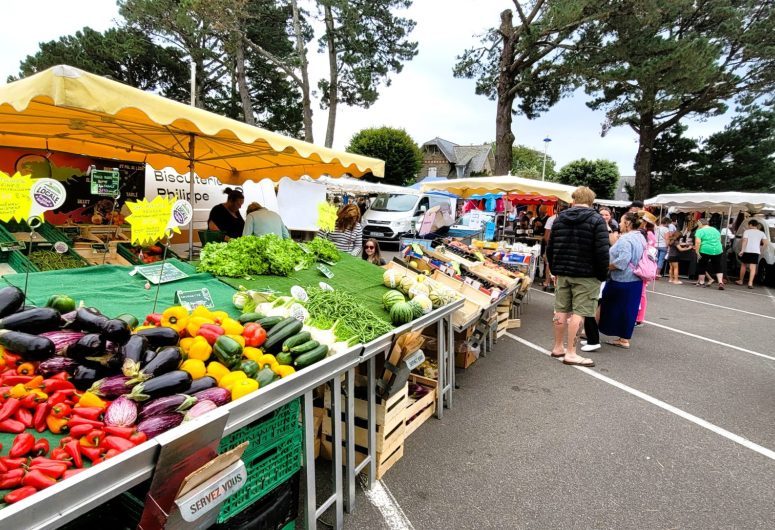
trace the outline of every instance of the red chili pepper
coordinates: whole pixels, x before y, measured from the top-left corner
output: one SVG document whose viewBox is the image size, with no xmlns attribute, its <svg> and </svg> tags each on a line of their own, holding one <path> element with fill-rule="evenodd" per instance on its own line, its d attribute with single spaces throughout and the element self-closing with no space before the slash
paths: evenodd
<svg viewBox="0 0 775 530">
<path fill-rule="evenodd" d="M 24 486 L 26 487 L 19 488 L 5 495 L 3 499 L 6 504 L 12 504 L 20 501 L 32 495 L 37 492 L 37 488 L 30 486 Z"/>
<path fill-rule="evenodd" d="M 219 336 L 226 334 L 223 328 L 214 324 L 202 324 L 199 329 L 197 335 L 205 338 L 210 345 L 214 345 Z"/>
<path fill-rule="evenodd" d="M 2 457 L 0 460 L 5 467 L 9 470 L 21 468 L 26 464 L 27 460 L 26 458 L 18 458 Z"/>
<path fill-rule="evenodd" d="M 22 384 L 26 385 L 32 381 L 34 376 L 12 375 L 4 376 L 2 381 L 4 385 L 13 386 L 17 384 Z"/>
<path fill-rule="evenodd" d="M 63 448 L 65 445 L 74 439 L 72 436 L 66 436 L 60 439 L 60 444 L 59 446 Z"/>
<path fill-rule="evenodd" d="M 40 471 L 33 469 L 26 474 L 22 480 L 22 484 L 25 486 L 30 486 L 39 490 L 44 489 L 56 483 L 56 479 L 46 475 Z"/>
<path fill-rule="evenodd" d="M 105 439 L 105 447 L 109 450 L 114 449 L 117 451 L 122 452 L 132 448 L 135 446 L 130 440 L 116 436 L 107 436 Z"/>
<path fill-rule="evenodd" d="M 102 415 L 105 409 L 98 407 L 73 407 L 72 410 L 72 415 L 75 417 L 83 418 L 91 420 L 99 421 L 99 419 Z"/>
<path fill-rule="evenodd" d="M 22 433 L 14 438 L 11 448 L 9 452 L 9 457 L 13 458 L 25 456 L 31 451 L 35 443 L 34 437 L 28 433 Z"/>
<path fill-rule="evenodd" d="M 97 447 L 80 447 L 81 453 L 89 459 L 93 463 L 98 460 L 102 458 L 102 450 Z"/>
<path fill-rule="evenodd" d="M 14 414 L 13 419 L 14 419 L 24 424 L 25 428 L 29 428 L 33 427 L 33 415 L 31 411 L 24 408 L 19 408 Z"/>
<path fill-rule="evenodd" d="M 51 380 L 58 380 L 69 381 L 70 377 L 68 373 L 64 371 L 54 375 L 49 378 Z"/>
<path fill-rule="evenodd" d="M 56 418 L 64 418 L 69 416 L 72 410 L 69 404 L 64 403 L 59 403 L 51 407 L 51 414 Z"/>
<path fill-rule="evenodd" d="M 255 322 L 245 324 L 242 335 L 245 339 L 245 345 L 252 347 L 260 347 L 266 341 L 266 332 L 262 326 Z"/>
<path fill-rule="evenodd" d="M 52 450 L 51 455 L 51 459 L 61 461 L 71 462 L 70 457 L 64 449 L 59 447 Z"/>
<path fill-rule="evenodd" d="M 38 402 L 39 402 L 37 394 L 31 392 L 21 399 L 20 408 L 29 409 L 34 409 Z"/>
<path fill-rule="evenodd" d="M 70 429 L 70 435 L 74 438 L 80 438 L 85 435 L 94 430 L 93 426 L 85 424 L 81 425 L 76 425 Z"/>
<path fill-rule="evenodd" d="M 138 445 L 147 441 L 147 435 L 144 433 L 139 431 L 132 434 L 129 439 L 134 445 Z"/>
<path fill-rule="evenodd" d="M 28 463 L 28 467 L 34 467 L 41 464 L 65 464 L 68 468 L 72 467 L 72 463 L 69 461 L 58 459 L 42 457 L 36 457 L 31 459 Z M 56 448 L 55 447 L 54 452 L 62 449 Z"/>
<path fill-rule="evenodd" d="M 49 406 L 47 402 L 42 402 L 37 405 L 35 411 L 33 418 L 33 426 L 37 432 L 44 432 L 46 428 L 46 418 L 48 414 Z"/>
<path fill-rule="evenodd" d="M 104 429 L 106 433 L 111 436 L 115 436 L 126 439 L 129 439 L 135 431 L 133 427 L 106 426 Z"/>
<path fill-rule="evenodd" d="M 19 399 L 15 398 L 8 398 L 0 409 L 0 422 L 9 418 L 19 409 L 21 403 Z"/>
<path fill-rule="evenodd" d="M 64 390 L 75 389 L 74 385 L 70 382 L 64 379 L 58 378 L 54 377 L 44 380 L 40 388 L 44 392 L 50 394 L 57 391 Z M 66 375 L 63 371 L 62 373 Z"/>
<path fill-rule="evenodd" d="M 68 424 L 71 428 L 78 425 L 91 425 L 95 429 L 100 428 L 100 429 L 104 427 L 104 423 L 100 421 L 74 416 L 68 422 Z"/>
<path fill-rule="evenodd" d="M 0 460 L 0 474 L 2 474 L 8 471 L 8 468 Z"/>
<path fill-rule="evenodd" d="M 20 364 L 21 356 L 12 353 L 4 352 L 2 355 L 4 359 L 9 370 L 12 369 L 15 373 L 15 368 Z"/>
<path fill-rule="evenodd" d="M 62 476 L 62 480 L 67 479 L 83 471 L 85 471 L 85 469 L 68 469 Z"/>
<path fill-rule="evenodd" d="M 87 447 L 100 447 L 105 439 L 105 432 L 99 429 L 95 429 L 90 432 L 79 440 L 79 445 Z"/>
<path fill-rule="evenodd" d="M 24 424 L 16 420 L 12 419 L 7 419 L 0 422 L 0 432 L 11 433 L 16 434 L 24 432 L 25 428 Z"/>
<path fill-rule="evenodd" d="M 0 489 L 10 489 L 15 488 L 21 485 L 25 473 L 23 469 L 19 468 L 20 469 L 14 469 L 7 472 L 0 476 Z"/>
<path fill-rule="evenodd" d="M 66 402 L 70 396 L 76 393 L 76 389 L 66 389 L 64 390 L 55 391 L 49 398 L 48 401 L 49 405 L 53 406 L 57 404 Z"/>
<path fill-rule="evenodd" d="M 56 479 L 60 478 L 68 469 L 70 467 L 64 462 L 55 462 L 51 463 L 41 463 L 30 467 L 31 471 L 38 471 L 47 476 Z"/>
<path fill-rule="evenodd" d="M 146 316 L 145 320 L 144 325 L 148 325 L 161 326 L 162 314 L 158 313 L 151 313 Z"/>
<path fill-rule="evenodd" d="M 68 455 L 72 458 L 74 465 L 78 468 L 83 467 L 83 461 L 81 455 L 79 444 L 78 440 L 72 440 L 65 445 L 64 448 Z"/>
<path fill-rule="evenodd" d="M 43 456 L 48 454 L 50 449 L 48 440 L 41 438 L 36 441 L 32 449 L 32 455 L 37 456 Z"/>
</svg>

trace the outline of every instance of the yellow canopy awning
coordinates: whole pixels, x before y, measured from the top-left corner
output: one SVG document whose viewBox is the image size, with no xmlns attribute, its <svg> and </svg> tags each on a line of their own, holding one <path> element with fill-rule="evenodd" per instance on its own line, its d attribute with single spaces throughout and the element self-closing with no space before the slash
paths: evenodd
<svg viewBox="0 0 775 530">
<path fill-rule="evenodd" d="M 384 161 L 333 150 L 281 135 L 147 92 L 68 66 L 56 66 L 32 76 L 0 87 L 0 146 L 49 150 L 118 160 L 148 163 L 156 168 L 171 167 L 181 173 L 187 172 L 193 160 L 197 174 L 204 177 L 215 176 L 225 183 L 235 184 L 267 178 L 277 181 L 283 177 L 298 178 L 304 175 L 315 177 L 326 174 L 337 177 L 347 174 L 358 177 L 370 172 L 379 177 L 384 176 Z"/>
<path fill-rule="evenodd" d="M 476 195 L 491 193 L 511 193 L 550 196 L 556 197 L 561 200 L 569 203 L 573 201 L 571 196 L 576 187 L 553 182 L 542 181 L 513 176 L 495 176 L 491 177 L 475 177 L 434 182 L 421 185 L 421 190 L 425 192 L 432 191 L 443 191 L 466 198 Z"/>
</svg>

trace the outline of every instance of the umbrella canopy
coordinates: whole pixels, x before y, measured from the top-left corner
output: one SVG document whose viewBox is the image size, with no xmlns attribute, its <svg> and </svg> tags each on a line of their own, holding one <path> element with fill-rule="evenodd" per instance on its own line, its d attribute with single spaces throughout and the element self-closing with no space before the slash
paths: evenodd
<svg viewBox="0 0 775 530">
<path fill-rule="evenodd" d="M 714 193 L 690 193 L 662 194 L 645 201 L 645 206 L 652 206 L 673 207 L 680 211 L 703 211 L 715 213 L 723 213 L 733 208 L 738 209 L 744 209 L 752 213 L 775 210 L 775 194 L 734 192 L 718 192 Z"/>
<path fill-rule="evenodd" d="M 384 161 L 336 151 L 277 134 L 227 118 L 67 66 L 56 66 L 32 76 L 0 87 L 0 146 L 60 151 L 125 161 L 144 162 L 158 168 L 170 166 L 182 174 L 190 170 L 193 162 L 199 175 L 218 177 L 224 183 L 235 184 L 267 178 L 277 181 L 283 177 L 298 178 L 305 174 L 315 177 L 325 174 L 337 177 L 346 174 L 358 177 L 370 172 L 379 177 L 384 176 Z"/>
<path fill-rule="evenodd" d="M 421 190 L 425 192 L 438 190 L 454 194 L 466 198 L 476 195 L 481 195 L 489 193 L 508 193 L 549 196 L 555 197 L 566 202 L 572 202 L 571 195 L 576 188 L 568 185 L 513 176 L 496 176 L 494 177 L 476 177 L 461 179 L 454 179 L 437 182 L 421 183 Z"/>
</svg>

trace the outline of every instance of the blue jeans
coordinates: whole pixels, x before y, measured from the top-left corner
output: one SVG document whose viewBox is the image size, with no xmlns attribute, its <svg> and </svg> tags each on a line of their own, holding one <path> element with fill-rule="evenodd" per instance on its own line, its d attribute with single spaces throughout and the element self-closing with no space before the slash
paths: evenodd
<svg viewBox="0 0 775 530">
<path fill-rule="evenodd" d="M 668 253 L 668 247 L 657 247 L 657 274 L 661 276 L 662 275 L 663 267 L 667 253 Z"/>
</svg>

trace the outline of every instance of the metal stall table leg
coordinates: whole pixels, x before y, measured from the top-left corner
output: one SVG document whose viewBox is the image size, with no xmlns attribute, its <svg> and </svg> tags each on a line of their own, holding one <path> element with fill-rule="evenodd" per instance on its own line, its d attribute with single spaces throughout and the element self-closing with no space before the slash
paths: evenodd
<svg viewBox="0 0 775 530">
<path fill-rule="evenodd" d="M 354 508 L 356 491 L 355 490 L 355 410 L 354 404 L 355 396 L 355 368 L 350 368 L 346 374 L 346 389 L 345 412 L 346 438 L 346 460 L 345 464 L 346 478 L 346 492 L 344 508 L 347 513 L 351 513 Z"/>
<path fill-rule="evenodd" d="M 445 335 L 443 321 L 445 319 L 440 319 L 437 324 L 437 355 L 438 367 L 437 406 L 436 415 L 438 419 L 442 419 L 445 401 L 444 400 L 446 392 L 447 379 L 446 364 L 448 354 L 445 347 Z"/>
<path fill-rule="evenodd" d="M 449 387 L 448 404 L 449 408 L 452 408 L 452 395 L 455 388 L 455 380 L 456 376 L 455 371 L 455 350 L 454 331 L 451 318 L 451 315 L 449 315 L 443 319 L 447 327 L 447 350 L 449 353 L 449 360 L 448 365 L 449 369 L 448 374 L 448 383 Z"/>
<path fill-rule="evenodd" d="M 362 470 L 368 466 L 368 487 L 372 488 L 376 480 L 376 469 L 377 465 L 376 448 L 376 375 L 375 356 L 371 356 L 366 360 L 367 368 L 367 401 L 368 405 L 367 412 L 368 445 L 365 457 L 357 466 L 352 467 L 352 479 L 354 484 L 355 477 L 362 472 Z"/>
</svg>

